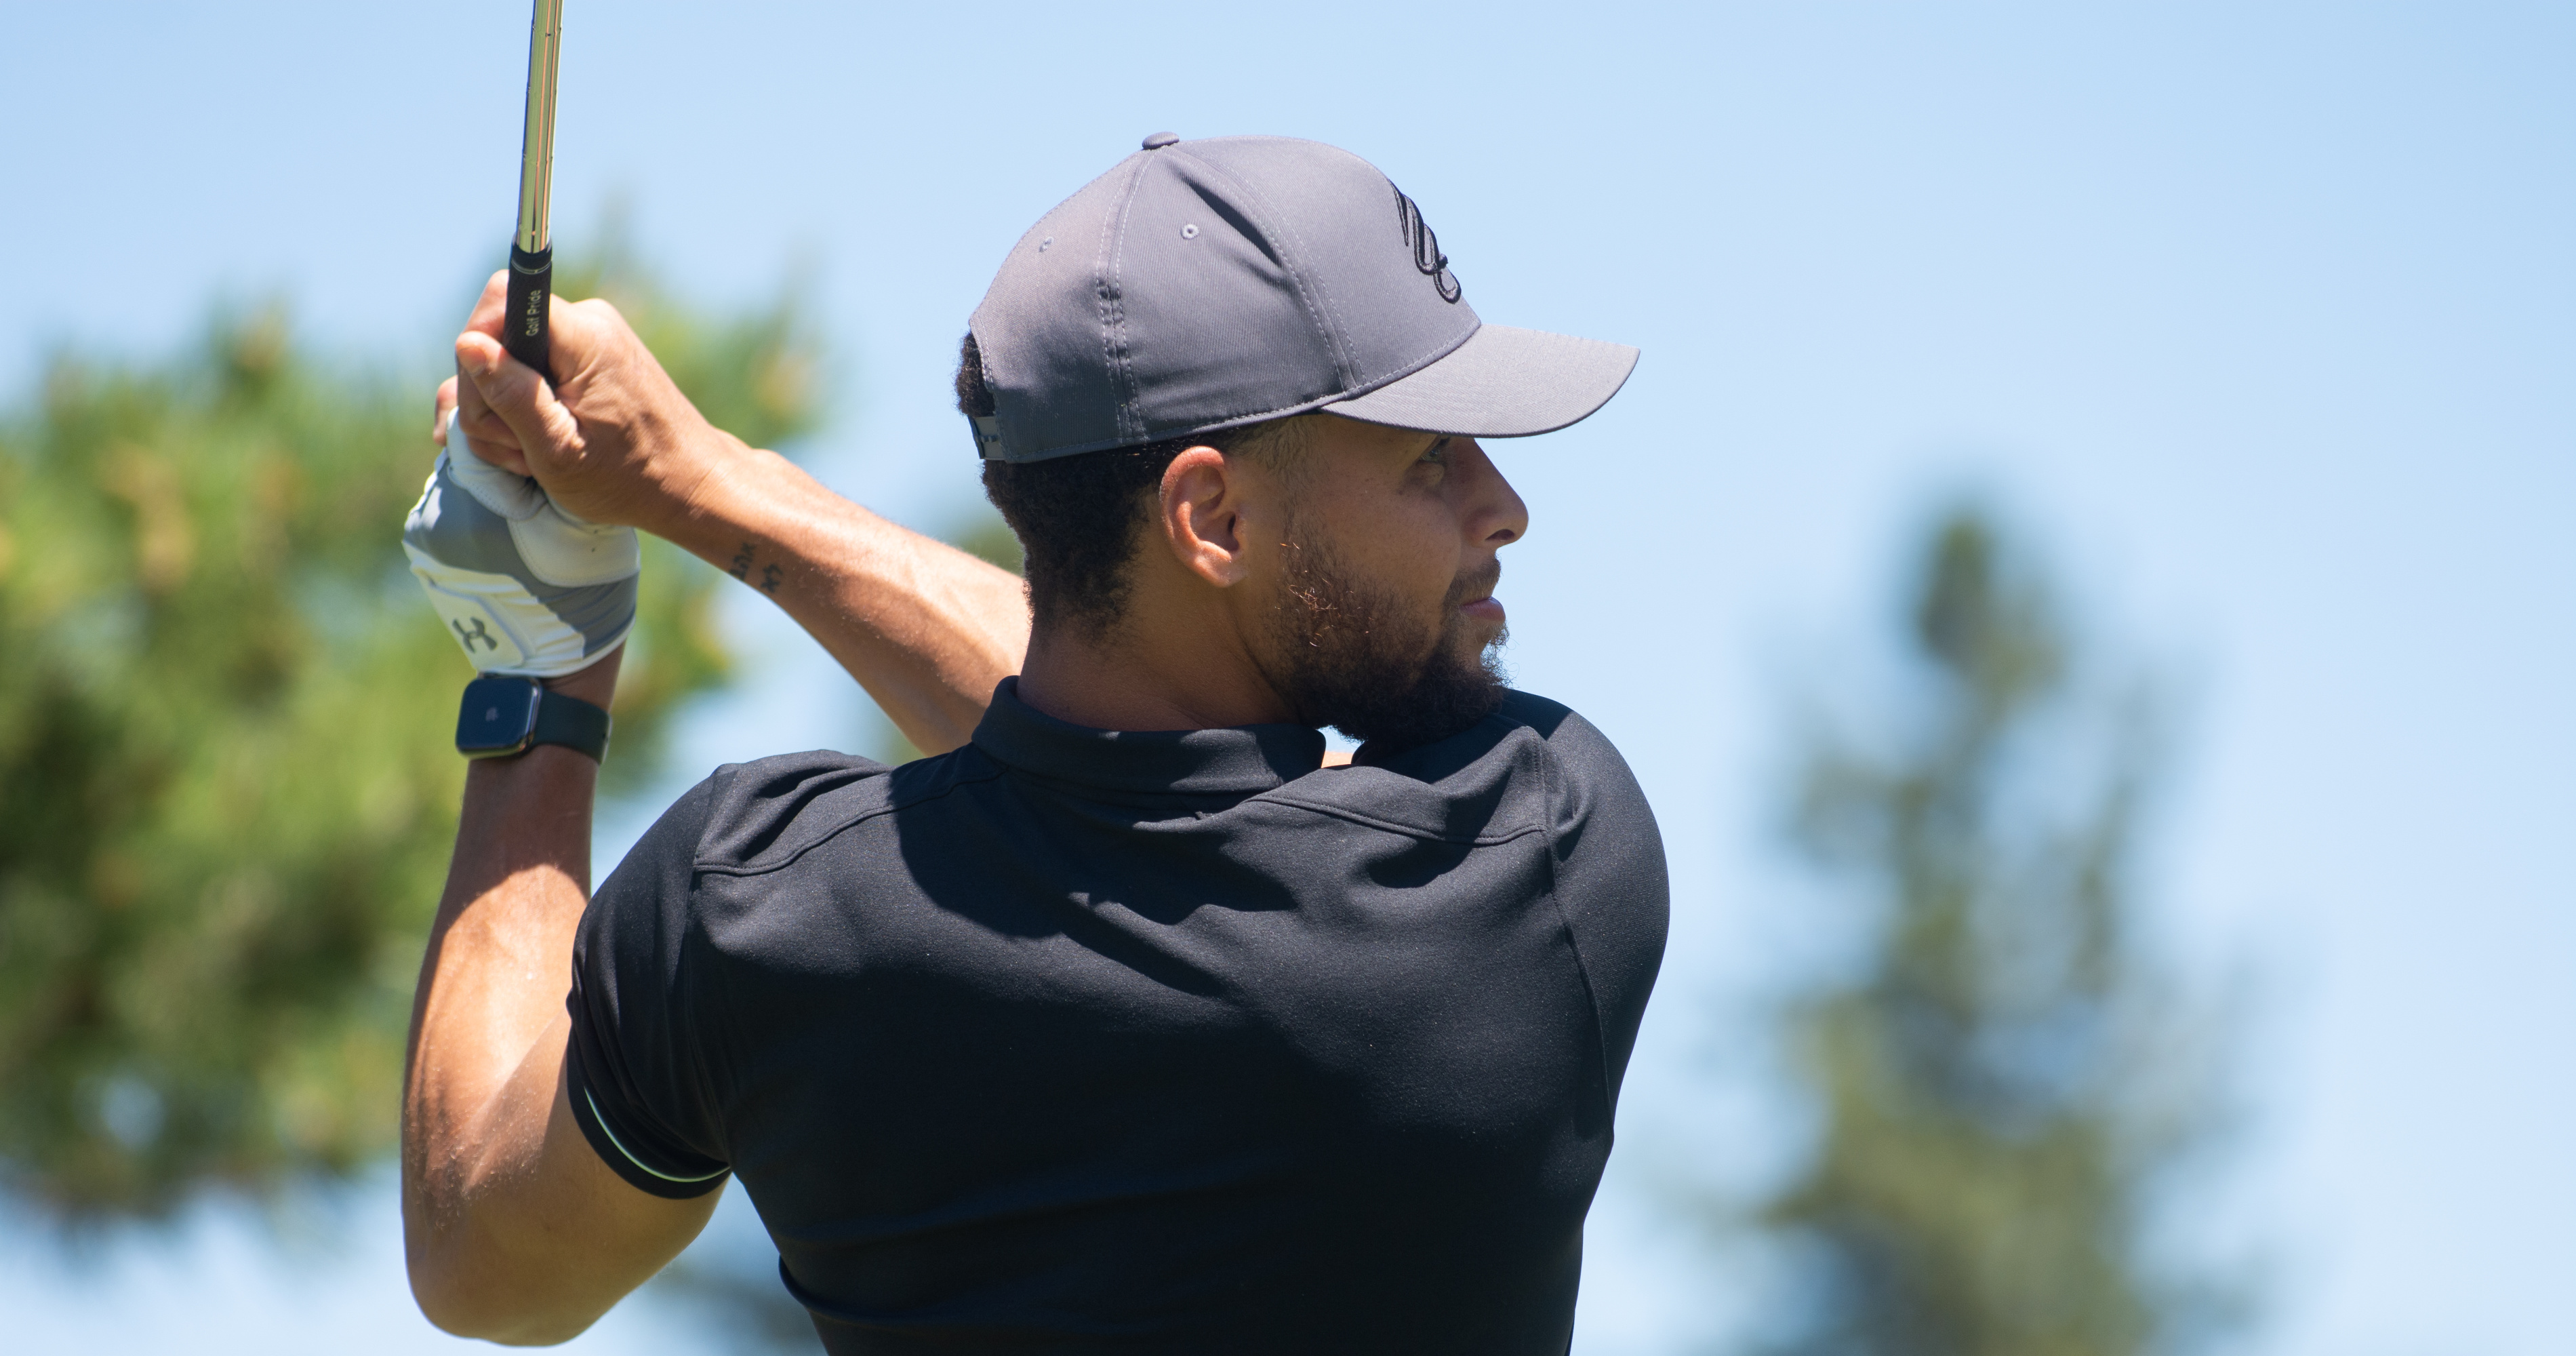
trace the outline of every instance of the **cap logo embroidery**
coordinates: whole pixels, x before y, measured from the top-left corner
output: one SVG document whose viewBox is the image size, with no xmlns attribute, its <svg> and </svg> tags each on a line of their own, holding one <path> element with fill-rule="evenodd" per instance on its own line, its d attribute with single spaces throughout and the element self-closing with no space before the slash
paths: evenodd
<svg viewBox="0 0 2576 1356">
<path fill-rule="evenodd" d="M 1445 302 L 1454 304 L 1461 299 L 1462 289 L 1447 267 L 1448 261 L 1439 249 L 1435 233 L 1427 226 L 1414 202 L 1400 191 L 1395 192 L 1400 230 L 1418 271 L 1431 278 L 1438 293 Z"/>
</svg>

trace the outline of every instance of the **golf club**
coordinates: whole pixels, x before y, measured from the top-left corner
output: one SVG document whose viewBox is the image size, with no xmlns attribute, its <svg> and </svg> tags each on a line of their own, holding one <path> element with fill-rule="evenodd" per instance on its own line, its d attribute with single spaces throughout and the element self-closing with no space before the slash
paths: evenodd
<svg viewBox="0 0 2576 1356">
<path fill-rule="evenodd" d="M 562 0 L 535 0 L 531 31 L 517 225 L 511 253 L 503 343 L 510 355 L 552 381 L 548 355 L 551 279 L 550 196 Z"/>
</svg>

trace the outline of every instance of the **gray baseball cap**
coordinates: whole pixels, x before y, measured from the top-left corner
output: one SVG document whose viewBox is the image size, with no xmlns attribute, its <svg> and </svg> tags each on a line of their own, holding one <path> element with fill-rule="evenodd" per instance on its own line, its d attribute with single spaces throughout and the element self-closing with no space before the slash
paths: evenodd
<svg viewBox="0 0 2576 1356">
<path fill-rule="evenodd" d="M 1021 463 L 1187 436 L 1319 409 L 1386 425 L 1480 438 L 1528 436 L 1565 427 L 1593 413 L 1622 386 L 1639 356 L 1634 347 L 1481 323 L 1416 206 L 1366 160 L 1321 143 L 1271 136 L 1184 140 L 1162 133 L 1044 216 L 1012 250 L 970 322 L 996 411 L 973 421 L 980 456 Z"/>
</svg>

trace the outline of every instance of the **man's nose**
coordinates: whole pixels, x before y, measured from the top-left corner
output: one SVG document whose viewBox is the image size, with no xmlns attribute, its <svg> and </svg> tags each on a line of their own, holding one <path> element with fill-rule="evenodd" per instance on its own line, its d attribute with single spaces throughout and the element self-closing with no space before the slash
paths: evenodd
<svg viewBox="0 0 2576 1356">
<path fill-rule="evenodd" d="M 1499 547 L 1519 540 L 1527 535 L 1529 523 L 1528 507 L 1478 443 L 1471 439 L 1463 441 L 1476 472 L 1470 485 L 1467 524 L 1469 539 Z"/>
</svg>

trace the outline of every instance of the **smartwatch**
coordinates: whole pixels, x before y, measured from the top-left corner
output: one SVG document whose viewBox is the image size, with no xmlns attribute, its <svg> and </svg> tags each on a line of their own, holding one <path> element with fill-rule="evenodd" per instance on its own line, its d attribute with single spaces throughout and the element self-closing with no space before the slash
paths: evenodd
<svg viewBox="0 0 2576 1356">
<path fill-rule="evenodd" d="M 456 747 L 461 754 L 476 759 L 515 756 L 538 744 L 554 744 L 574 749 L 596 761 L 603 758 L 612 725 L 610 714 L 594 704 L 545 688 L 538 680 L 522 676 L 483 676 L 470 682 L 463 693 L 456 734 Z"/>
</svg>

